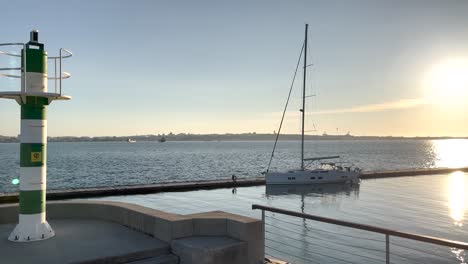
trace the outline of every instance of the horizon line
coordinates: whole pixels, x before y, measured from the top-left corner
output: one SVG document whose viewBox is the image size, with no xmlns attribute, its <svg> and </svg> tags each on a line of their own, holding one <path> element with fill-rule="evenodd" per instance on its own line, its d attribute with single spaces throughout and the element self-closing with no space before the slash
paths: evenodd
<svg viewBox="0 0 468 264">
<path fill-rule="evenodd" d="M 278 134 L 274 133 L 267 133 L 247 132 L 242 133 L 179 133 L 146 134 L 124 135 L 119 135 L 87 136 L 89 135 L 77 136 L 68 135 L 62 136 L 48 136 L 47 138 L 109 138 L 118 138 L 141 137 L 159 137 L 163 136 L 167 137 L 180 136 L 240 136 L 274 136 Z M 418 136 L 386 135 L 363 135 L 341 134 L 329 134 L 326 133 L 322 134 L 307 134 L 304 136 L 311 137 L 353 137 L 357 138 L 362 137 L 387 138 L 453 138 L 468 138 L 468 135 L 464 136 L 449 136 L 445 135 L 433 136 Z M 0 138 L 19 138 L 20 135 L 15 136 L 1 135 L 0 134 Z M 280 136 L 301 136 L 301 134 L 280 134 Z"/>
</svg>

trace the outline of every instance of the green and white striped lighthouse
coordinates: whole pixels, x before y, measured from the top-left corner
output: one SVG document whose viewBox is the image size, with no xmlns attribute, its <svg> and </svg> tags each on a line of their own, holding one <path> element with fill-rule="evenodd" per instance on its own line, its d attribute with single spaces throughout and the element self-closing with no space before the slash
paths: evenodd
<svg viewBox="0 0 468 264">
<path fill-rule="evenodd" d="M 54 100 L 67 100 L 71 98 L 61 94 L 61 87 L 62 79 L 70 77 L 69 73 L 62 73 L 62 59 L 72 55 L 68 50 L 60 49 L 60 57 L 48 57 L 43 45 L 38 40 L 38 30 L 31 31 L 30 41 L 25 44 L 19 43 L 12 43 L 0 44 L 0 46 L 13 45 L 24 45 L 21 54 L 16 54 L 1 52 L 5 55 L 21 57 L 21 68 L 0 68 L 0 70 L 21 70 L 21 92 L 0 92 L 0 98 L 14 99 L 21 105 L 20 160 L 19 210 L 19 223 L 7 239 L 11 241 L 24 242 L 41 240 L 53 237 L 55 233 L 46 220 L 47 145 L 47 118 L 46 114 L 48 105 Z M 55 61 L 55 77 L 48 77 L 47 72 L 48 58 Z M 48 92 L 48 79 L 55 80 L 55 93 Z M 57 75 L 57 60 L 60 65 L 59 77 Z M 7 77 L 15 77 L 15 75 L 1 74 Z M 57 81 L 60 81 L 59 93 L 57 89 Z M 62 56 L 63 51 L 67 52 L 67 56 Z"/>
</svg>

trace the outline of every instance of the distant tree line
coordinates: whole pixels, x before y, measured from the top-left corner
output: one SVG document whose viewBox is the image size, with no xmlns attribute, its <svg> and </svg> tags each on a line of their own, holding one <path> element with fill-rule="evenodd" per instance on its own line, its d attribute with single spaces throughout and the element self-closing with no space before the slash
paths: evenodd
<svg viewBox="0 0 468 264">
<path fill-rule="evenodd" d="M 277 134 L 262 134 L 253 132 L 251 133 L 233 134 L 229 133 L 223 134 L 197 134 L 183 133 L 175 134 L 171 133 L 167 134 L 147 135 L 121 136 L 107 136 L 89 137 L 85 136 L 79 137 L 72 136 L 48 137 L 48 142 L 113 142 L 126 141 L 130 139 L 137 141 L 159 141 L 163 138 L 167 141 L 228 141 L 269 140 L 274 141 Z M 349 134 L 341 135 L 332 135 L 325 134 L 321 135 L 306 135 L 305 140 L 392 140 L 415 139 L 439 139 L 462 138 L 468 138 L 468 137 L 397 137 L 387 136 L 383 137 L 377 136 L 354 136 Z M 285 135 L 280 135 L 279 140 L 300 140 L 301 135 L 297 134 L 283 134 Z M 20 142 L 18 137 L 0 136 L 0 143 L 11 143 Z"/>
</svg>

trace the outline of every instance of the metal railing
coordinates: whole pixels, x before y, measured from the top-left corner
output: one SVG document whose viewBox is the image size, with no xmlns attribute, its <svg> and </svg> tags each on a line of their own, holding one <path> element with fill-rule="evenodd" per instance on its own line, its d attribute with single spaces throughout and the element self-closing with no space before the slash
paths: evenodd
<svg viewBox="0 0 468 264">
<path fill-rule="evenodd" d="M 53 57 L 48 57 L 49 60 L 54 60 L 54 77 L 47 77 L 48 80 L 54 80 L 54 93 L 62 95 L 62 80 L 70 78 L 71 74 L 68 72 L 62 71 L 62 60 L 73 56 L 72 52 L 66 49 L 62 48 L 59 51 L 59 56 Z M 3 46 L 22 46 L 23 54 L 12 53 L 8 52 L 0 51 L 0 55 L 3 55 L 15 57 L 22 57 L 23 61 L 23 67 L 18 67 L 0 68 L 0 71 L 6 71 L 19 70 L 25 74 L 16 75 L 4 73 L 0 72 L 0 76 L 12 78 L 22 78 L 21 92 L 27 92 L 26 89 L 27 72 L 26 67 L 26 43 L 0 43 L 0 47 Z M 57 74 L 57 63 L 58 61 L 59 72 Z M 57 81 L 59 81 L 59 85 L 57 87 Z M 67 53 L 64 56 L 63 53 Z"/>
<path fill-rule="evenodd" d="M 72 52 L 66 49 L 62 48 L 60 48 L 58 57 L 48 57 L 48 59 L 53 60 L 54 60 L 54 77 L 47 78 L 54 80 L 54 83 L 55 93 L 57 93 L 57 80 L 59 80 L 59 94 L 62 95 L 62 79 L 66 79 L 71 77 L 71 74 L 67 72 L 62 72 L 62 59 L 65 59 L 73 56 Z M 58 77 L 57 74 L 57 59 L 59 62 L 59 71 L 60 75 Z M 62 55 L 62 51 L 67 53 L 67 55 Z"/>
<path fill-rule="evenodd" d="M 0 55 L 4 55 L 8 56 L 17 57 L 23 58 L 23 62 L 24 72 L 26 73 L 26 54 L 25 56 L 26 48 L 26 44 L 24 43 L 0 43 L 0 46 L 22 46 L 23 48 L 23 55 L 19 54 L 12 53 L 0 51 Z M 16 75 L 0 73 L 0 76 L 3 76 L 13 78 L 22 78 L 22 81 L 21 92 L 25 92 L 26 82 L 26 74 L 20 75 Z M 17 67 L 13 68 L 0 68 L 0 71 L 5 71 L 18 70 L 22 71 L 23 69 L 22 67 Z"/>
<path fill-rule="evenodd" d="M 365 257 L 370 260 L 380 261 L 386 263 L 390 263 L 390 244 L 410 250 L 418 251 L 420 253 L 431 255 L 435 257 L 442 257 L 434 252 L 419 249 L 401 245 L 397 243 L 390 243 L 390 237 L 396 237 L 440 246 L 449 247 L 461 250 L 468 250 L 468 243 L 433 237 L 404 232 L 363 224 L 308 214 L 277 208 L 254 204 L 252 207 L 253 210 L 257 209 L 262 211 L 262 216 L 263 228 L 265 235 L 265 240 L 268 240 L 266 235 L 274 232 L 266 230 L 266 226 L 270 226 L 278 231 L 279 230 L 285 232 L 276 238 L 286 238 L 299 241 L 305 237 L 332 243 L 328 240 L 325 240 L 315 236 L 304 235 L 304 234 L 287 227 L 288 224 L 295 225 L 295 223 L 290 222 L 277 218 L 270 217 L 277 222 L 281 222 L 281 226 L 276 226 L 266 223 L 266 218 L 265 211 L 298 218 L 305 220 L 311 220 L 323 223 L 345 227 L 357 230 L 361 230 L 384 235 L 386 240 L 366 238 L 353 236 L 311 228 L 315 233 L 320 232 L 324 232 L 350 237 L 354 240 L 359 239 L 366 239 L 373 242 L 385 242 L 385 250 L 380 250 L 377 248 L 367 248 L 361 245 L 355 245 L 337 242 L 332 242 L 339 246 L 347 246 L 363 250 L 369 250 L 384 253 L 384 260 L 376 259 L 375 255 L 371 256 L 364 256 L 360 255 L 360 257 Z M 290 243 L 281 245 L 279 248 L 271 248 L 272 250 L 287 254 L 284 250 L 284 246 L 295 248 Z M 424 263 L 415 259 L 396 254 L 391 254 L 409 260 L 413 263 Z M 346 263 L 353 263 L 353 262 L 335 257 L 331 257 L 336 261 Z M 319 247 L 326 248 L 329 250 L 335 250 L 332 246 L 316 244 Z M 312 259 L 306 259 L 300 256 L 294 256 L 298 259 L 313 263 Z M 354 253 L 336 249 L 336 252 L 344 252 L 351 255 L 358 255 Z M 283 235 L 288 233 L 297 235 L 297 237 L 290 237 Z M 319 253 L 314 254 L 323 255 Z M 311 242 L 306 243 L 311 244 Z"/>
</svg>

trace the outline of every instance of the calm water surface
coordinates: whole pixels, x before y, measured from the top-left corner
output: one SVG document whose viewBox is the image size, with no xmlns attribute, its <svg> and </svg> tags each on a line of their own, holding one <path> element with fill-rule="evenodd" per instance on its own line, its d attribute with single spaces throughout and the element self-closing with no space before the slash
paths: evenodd
<svg viewBox="0 0 468 264">
<path fill-rule="evenodd" d="M 374 180 L 365 180 L 359 186 L 337 185 L 328 185 L 308 187 L 256 187 L 175 193 L 110 197 L 101 199 L 130 202 L 170 212 L 185 214 L 217 210 L 259 217 L 261 212 L 251 210 L 251 205 L 255 203 L 401 230 L 410 232 L 468 242 L 468 229 L 466 225 L 466 208 L 468 204 L 468 174 L 454 173 L 447 175 L 409 177 Z M 139 184 L 173 181 L 229 178 L 233 174 L 242 177 L 258 177 L 267 165 L 273 142 L 250 142 L 149 142 L 125 143 L 117 142 L 95 143 L 49 143 L 48 148 L 48 185 L 50 189 Z M 296 263 L 383 263 L 385 248 L 382 235 L 358 231 L 272 214 L 266 214 L 266 248 L 268 254 L 290 260 Z M 355 141 L 307 141 L 307 156 L 339 155 L 367 170 L 392 170 L 396 169 L 468 166 L 468 140 L 359 140 Z M 392 263 L 465 263 L 465 252 L 443 247 L 438 247 L 391 238 Z M 11 185 L 10 180 L 19 176 L 19 144 L 0 144 L 0 192 L 16 191 L 18 187 Z M 297 167 L 299 158 L 299 142 L 281 141 L 272 168 L 285 169 Z"/>
<path fill-rule="evenodd" d="M 232 174 L 242 177 L 256 177 L 266 169 L 272 148 L 272 142 L 264 141 L 250 141 L 246 142 L 138 142 L 134 143 L 114 142 L 48 143 L 48 188 L 53 189 L 154 183 L 172 181 L 230 178 Z M 366 170 L 385 170 L 417 168 L 468 166 L 468 140 L 369 140 L 339 141 L 329 140 L 325 141 L 306 141 L 306 157 L 339 155 Z M 10 184 L 11 180 L 19 176 L 19 144 L 0 144 L 0 192 L 16 191 L 17 187 Z M 299 167 L 299 142 L 280 140 L 273 164 L 273 169 L 290 169 Z"/>
</svg>

